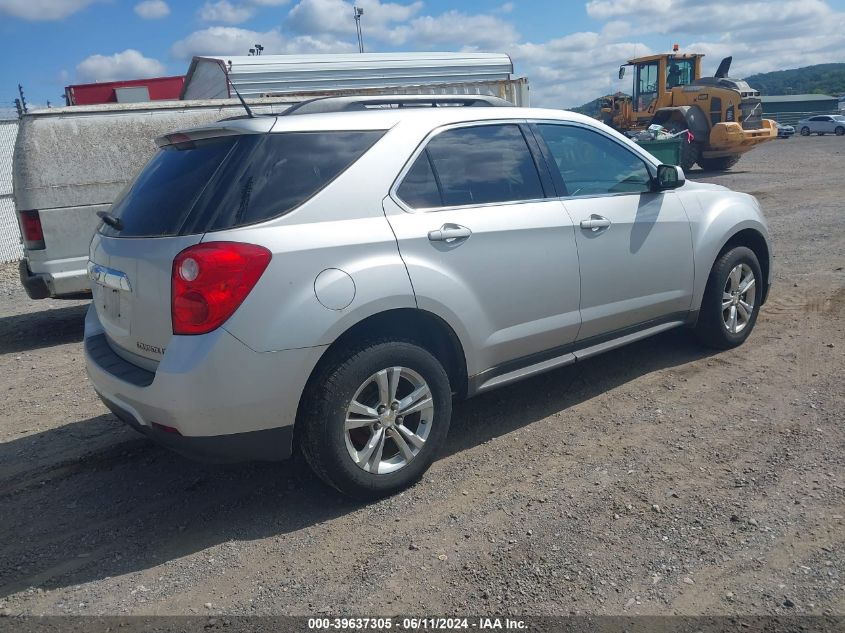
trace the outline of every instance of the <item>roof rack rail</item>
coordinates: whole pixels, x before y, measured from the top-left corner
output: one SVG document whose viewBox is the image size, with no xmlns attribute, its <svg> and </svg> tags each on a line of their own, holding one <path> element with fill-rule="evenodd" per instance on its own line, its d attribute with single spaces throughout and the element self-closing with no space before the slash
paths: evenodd
<svg viewBox="0 0 845 633">
<path fill-rule="evenodd" d="M 498 97 L 483 95 L 373 95 L 365 96 L 322 97 L 307 100 L 293 106 L 284 112 L 283 115 L 292 115 L 357 111 L 363 111 L 388 107 L 395 108 L 441 107 L 446 106 L 481 107 L 515 107 L 512 103 Z"/>
</svg>

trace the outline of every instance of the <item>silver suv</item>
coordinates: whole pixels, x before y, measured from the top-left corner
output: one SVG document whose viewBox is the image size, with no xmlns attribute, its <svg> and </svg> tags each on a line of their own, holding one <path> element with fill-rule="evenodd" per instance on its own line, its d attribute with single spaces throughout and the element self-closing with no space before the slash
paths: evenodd
<svg viewBox="0 0 845 633">
<path fill-rule="evenodd" d="M 232 120 L 159 138 L 160 150 L 115 203 L 91 243 L 89 270 L 95 295 L 85 326 L 85 354 L 92 384 L 107 406 L 120 418 L 152 438 L 183 453 L 221 460 L 287 458 L 297 446 L 320 477 L 345 493 L 363 498 L 389 494 L 415 481 L 430 467 L 448 432 L 453 398 L 475 395 L 675 327 L 690 325 L 706 345 L 729 349 L 748 338 L 770 285 L 770 249 L 765 221 L 755 198 L 717 186 L 686 182 L 681 168 L 663 165 L 632 142 L 596 121 L 567 111 L 503 107 L 493 99 L 394 97 L 321 100 L 303 104 L 285 115 Z"/>
</svg>

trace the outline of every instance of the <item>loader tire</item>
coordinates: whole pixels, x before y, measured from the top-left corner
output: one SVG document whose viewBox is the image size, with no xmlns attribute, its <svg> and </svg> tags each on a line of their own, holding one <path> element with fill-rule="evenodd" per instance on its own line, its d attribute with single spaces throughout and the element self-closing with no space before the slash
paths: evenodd
<svg viewBox="0 0 845 633">
<path fill-rule="evenodd" d="M 742 155 L 732 155 L 724 157 L 705 159 L 703 158 L 698 160 L 698 163 L 703 170 L 710 171 L 722 171 L 727 170 L 736 165 Z"/>
<path fill-rule="evenodd" d="M 697 142 L 690 142 L 686 143 L 682 143 L 680 155 L 680 166 L 685 172 L 691 169 L 699 159 L 701 152 L 701 145 Z"/>
</svg>

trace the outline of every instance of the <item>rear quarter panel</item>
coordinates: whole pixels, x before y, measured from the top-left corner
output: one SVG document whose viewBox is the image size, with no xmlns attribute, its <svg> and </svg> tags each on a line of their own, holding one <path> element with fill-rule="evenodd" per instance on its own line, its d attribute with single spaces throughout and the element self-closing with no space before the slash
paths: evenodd
<svg viewBox="0 0 845 633">
<path fill-rule="evenodd" d="M 382 209 L 382 201 L 405 158 L 397 153 L 395 143 L 385 143 L 386 137 L 396 133 L 392 130 L 366 154 L 329 185 L 300 207 L 285 215 L 262 224 L 206 234 L 203 242 L 233 240 L 263 245 L 272 252 L 272 261 L 254 289 L 223 327 L 255 351 L 276 351 L 331 344 L 346 330 L 369 316 L 389 309 L 417 307 L 408 273 L 400 256 L 396 240 Z M 326 308 L 317 298 L 315 282 L 320 273 L 328 269 L 345 271 L 354 285 L 354 297 L 348 306 L 337 309 Z"/>
</svg>

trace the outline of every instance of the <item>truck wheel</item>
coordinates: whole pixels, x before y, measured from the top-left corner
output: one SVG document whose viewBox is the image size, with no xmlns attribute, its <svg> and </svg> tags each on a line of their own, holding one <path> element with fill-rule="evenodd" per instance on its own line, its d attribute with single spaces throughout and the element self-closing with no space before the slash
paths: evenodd
<svg viewBox="0 0 845 633">
<path fill-rule="evenodd" d="M 762 298 L 764 281 L 757 257 L 751 249 L 741 246 L 732 249 L 721 255 L 715 263 L 709 276 L 695 330 L 697 338 L 706 346 L 721 349 L 728 349 L 742 344 L 749 335 L 755 324 Z"/>
<path fill-rule="evenodd" d="M 801 128 L 800 133 L 803 136 L 808 136 L 810 135 L 810 131 L 808 127 L 807 128 L 806 126 Z"/>
<path fill-rule="evenodd" d="M 706 171 L 721 171 L 729 169 L 738 163 L 742 155 L 732 155 L 724 157 L 705 159 L 703 158 L 698 160 L 698 164 Z"/>
<path fill-rule="evenodd" d="M 839 126 L 835 128 L 835 133 L 837 136 L 841 136 L 845 135 L 845 127 Z"/>
<path fill-rule="evenodd" d="M 392 494 L 415 483 L 432 464 L 447 435 L 451 416 L 452 396 L 448 377 L 442 365 L 431 353 L 410 341 L 381 339 L 364 343 L 336 352 L 310 380 L 299 410 L 300 447 L 308 463 L 318 476 L 344 494 L 361 499 L 374 499 Z"/>
<path fill-rule="evenodd" d="M 682 142 L 680 156 L 680 165 L 685 172 L 691 169 L 698 160 L 701 152 L 701 146 L 699 142 Z"/>
</svg>

